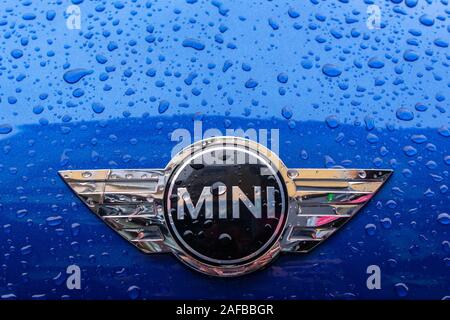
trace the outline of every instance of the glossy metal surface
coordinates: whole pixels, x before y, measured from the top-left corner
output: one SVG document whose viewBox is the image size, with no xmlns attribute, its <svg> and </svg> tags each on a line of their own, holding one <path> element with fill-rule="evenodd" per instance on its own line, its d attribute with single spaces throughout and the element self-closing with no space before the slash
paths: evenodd
<svg viewBox="0 0 450 320">
<path fill-rule="evenodd" d="M 148 170 L 95 170 L 59 171 L 60 175 L 83 202 L 108 225 L 123 237 L 144 252 L 148 253 L 161 252 L 170 252 L 170 247 L 175 245 L 167 229 L 162 209 L 165 180 L 165 173 L 163 169 L 152 169 Z"/>
<path fill-rule="evenodd" d="M 450 295 L 449 179 L 450 155 L 448 36 L 448 1 L 266 1 L 89 1 L 0 1 L 0 299 L 240 299 L 441 299 Z M 190 131 L 189 144 L 202 138 L 206 130 L 257 130 L 279 130 L 279 156 L 289 168 L 390 168 L 396 171 L 377 194 L 354 218 L 322 245 L 305 255 L 286 254 L 260 272 L 233 279 L 209 278 L 191 271 L 169 254 L 147 255 L 135 249 L 88 210 L 57 175 L 58 170 L 162 168 L 172 159 L 171 153 L 179 140 L 170 138 L 179 127 Z M 81 268 L 81 290 L 70 290 L 66 287 L 67 267 L 75 264 Z M 75 2 L 80 8 L 81 30 L 68 29 L 66 9 Z M 381 269 L 381 289 L 367 288 L 367 268 L 374 264 Z M 368 8 L 374 4 L 380 6 L 380 28 L 368 29 Z M 201 134 L 194 132 L 194 121 L 202 121 Z"/>
<path fill-rule="evenodd" d="M 365 169 L 289 169 L 288 174 L 290 181 L 295 187 L 295 192 L 290 192 L 290 208 L 285 235 L 283 237 L 281 246 L 283 251 L 290 252 L 308 252 L 330 236 L 340 228 L 364 206 L 387 180 L 392 173 L 392 170 Z"/>
<path fill-rule="evenodd" d="M 79 170 L 59 171 L 60 176 L 90 209 L 127 240 L 146 253 L 172 252 L 184 262 L 196 270 L 209 275 L 220 276 L 234 276 L 243 275 L 261 269 L 281 252 L 297 252 L 306 253 L 325 240 L 340 228 L 368 202 L 391 175 L 392 170 L 334 169 L 287 169 L 277 155 L 258 143 L 238 137 L 214 137 L 197 142 L 181 151 L 170 162 L 165 169 L 113 170 Z M 164 221 L 164 202 L 169 203 L 168 199 L 164 199 L 164 193 L 170 194 L 177 178 L 176 173 L 181 171 L 185 166 L 210 150 L 216 149 L 221 152 L 241 149 L 254 154 L 267 163 L 282 176 L 287 192 L 288 201 L 287 221 L 280 236 L 268 253 L 245 265 L 228 265 L 214 266 L 197 260 L 175 243 L 174 235 L 184 243 L 181 236 L 171 234 L 167 224 L 174 221 Z M 208 201 L 206 194 L 211 192 L 209 187 L 204 187 L 199 180 L 197 186 L 191 187 L 203 188 L 196 209 L 189 198 L 188 206 L 194 219 L 198 216 L 200 207 L 204 204 L 205 217 L 210 220 L 213 215 L 212 195 Z M 233 188 L 233 218 L 238 218 L 239 200 L 243 202 L 249 209 L 257 210 L 237 186 L 228 186 Z M 184 187 L 178 190 L 177 218 L 184 217 L 185 195 L 189 195 Z M 207 158 L 198 163 L 207 166 Z M 255 201 L 262 194 L 255 192 Z"/>
</svg>

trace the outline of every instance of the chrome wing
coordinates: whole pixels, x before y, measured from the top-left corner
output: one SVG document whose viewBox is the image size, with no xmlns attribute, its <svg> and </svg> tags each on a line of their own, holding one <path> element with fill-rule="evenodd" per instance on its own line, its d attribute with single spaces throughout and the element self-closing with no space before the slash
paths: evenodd
<svg viewBox="0 0 450 320">
<path fill-rule="evenodd" d="M 77 170 L 59 171 L 60 175 L 79 198 L 99 217 L 109 226 L 130 242 L 141 250 L 147 253 L 170 252 L 170 248 L 174 243 L 165 224 L 163 209 L 163 198 L 165 182 L 164 170 L 154 169 L 146 170 Z"/>
<path fill-rule="evenodd" d="M 377 170 L 339 169 L 289 169 L 288 174 L 294 189 L 289 192 L 290 197 L 289 202 L 290 207 L 285 231 L 282 237 L 281 245 L 282 251 L 293 252 L 308 252 L 326 239 L 338 230 L 364 206 L 387 180 L 392 173 L 392 170 Z"/>
</svg>

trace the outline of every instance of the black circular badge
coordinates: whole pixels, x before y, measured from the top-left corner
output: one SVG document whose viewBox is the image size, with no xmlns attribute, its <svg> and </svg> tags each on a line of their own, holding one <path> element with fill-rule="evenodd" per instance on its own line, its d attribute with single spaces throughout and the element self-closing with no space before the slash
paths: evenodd
<svg viewBox="0 0 450 320">
<path fill-rule="evenodd" d="M 192 154 L 174 170 L 168 184 L 165 195 L 165 213 L 171 233 L 181 248 L 189 255 L 197 260 L 210 265 L 242 265 L 256 259 L 268 251 L 278 239 L 284 227 L 287 202 L 285 187 L 281 176 L 265 157 L 253 150 L 240 146 L 206 147 Z"/>
</svg>

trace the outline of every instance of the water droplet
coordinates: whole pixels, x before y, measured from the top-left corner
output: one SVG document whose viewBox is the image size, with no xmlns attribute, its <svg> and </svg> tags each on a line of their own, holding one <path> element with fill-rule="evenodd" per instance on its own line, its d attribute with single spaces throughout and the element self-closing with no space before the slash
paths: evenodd
<svg viewBox="0 0 450 320">
<path fill-rule="evenodd" d="M 368 62 L 368 66 L 371 68 L 379 69 L 384 67 L 385 64 L 384 63 L 381 59 L 377 57 L 372 57 Z"/>
<path fill-rule="evenodd" d="M 107 59 L 104 55 L 98 54 L 97 53 L 96 57 L 95 57 L 97 62 L 101 64 L 105 64 L 108 60 Z"/>
<path fill-rule="evenodd" d="M 368 133 L 366 137 L 366 139 L 369 143 L 374 144 L 378 142 L 379 141 L 379 137 L 376 135 L 372 133 Z"/>
<path fill-rule="evenodd" d="M 394 285 L 396 292 L 399 297 L 406 297 L 408 294 L 408 290 L 409 290 L 405 283 L 398 283 Z"/>
<path fill-rule="evenodd" d="M 158 108 L 158 112 L 161 114 L 167 111 L 170 105 L 171 104 L 167 101 L 165 100 L 161 100 L 163 101 L 160 101 Z"/>
<path fill-rule="evenodd" d="M 406 108 L 402 107 L 402 108 L 397 109 L 396 113 L 396 117 L 400 120 L 407 121 L 413 120 L 414 118 L 414 113 L 410 110 Z"/>
<path fill-rule="evenodd" d="M 277 77 L 278 82 L 282 83 L 284 84 L 288 82 L 288 78 L 287 74 L 283 73 L 280 73 Z"/>
<path fill-rule="evenodd" d="M 199 51 L 203 50 L 205 47 L 205 45 L 203 43 L 196 39 L 190 38 L 186 39 L 182 42 L 183 47 L 187 47 L 192 48 Z"/>
<path fill-rule="evenodd" d="M 86 178 L 90 178 L 92 175 L 92 173 L 88 171 L 86 171 L 82 173 L 82 177 Z"/>
<path fill-rule="evenodd" d="M 31 13 L 26 13 L 22 15 L 23 20 L 30 21 L 30 20 L 34 20 L 36 17 L 36 15 L 35 14 L 30 12 Z"/>
<path fill-rule="evenodd" d="M 424 135 L 417 134 L 412 136 L 411 135 L 411 139 L 414 143 L 421 144 L 427 141 L 428 140 L 426 136 Z"/>
<path fill-rule="evenodd" d="M 405 4 L 410 8 L 412 8 L 416 6 L 418 2 L 418 0 L 405 0 Z"/>
<path fill-rule="evenodd" d="M 297 170 L 288 170 L 287 174 L 289 178 L 291 178 L 292 179 L 297 177 L 299 173 L 298 172 Z"/>
<path fill-rule="evenodd" d="M 291 8 L 288 9 L 288 13 L 289 17 L 293 18 L 294 19 L 298 18 L 300 15 L 295 9 L 291 7 Z"/>
<path fill-rule="evenodd" d="M 11 55 L 13 58 L 18 59 L 22 57 L 23 55 L 23 51 L 19 49 L 15 49 L 11 51 Z"/>
<path fill-rule="evenodd" d="M 434 18 L 427 14 L 425 14 L 419 17 L 419 19 L 420 23 L 425 26 L 432 26 L 434 23 Z"/>
<path fill-rule="evenodd" d="M 448 165 L 450 165 L 450 155 L 448 155 L 444 157 L 444 162 Z"/>
<path fill-rule="evenodd" d="M 450 130 L 447 126 L 443 126 L 439 128 L 438 131 L 439 134 L 445 137 L 450 137 Z"/>
<path fill-rule="evenodd" d="M 381 219 L 380 221 L 383 227 L 383 228 L 388 229 L 390 229 L 392 225 L 392 223 L 391 219 L 387 218 L 383 218 L 385 219 Z"/>
<path fill-rule="evenodd" d="M 413 147 L 408 145 L 403 148 L 404 153 L 408 156 L 413 156 L 417 154 L 417 149 Z"/>
<path fill-rule="evenodd" d="M 255 80 L 251 78 L 247 80 L 245 84 L 245 87 L 248 88 L 255 88 L 258 84 L 259 83 Z"/>
<path fill-rule="evenodd" d="M 228 234 L 227 233 L 223 233 L 219 235 L 218 240 L 222 242 L 223 243 L 228 243 L 232 241 L 232 237 Z"/>
<path fill-rule="evenodd" d="M 300 153 L 300 155 L 303 160 L 307 160 L 309 157 L 309 156 L 306 150 L 302 150 Z"/>
<path fill-rule="evenodd" d="M 419 55 L 415 51 L 411 50 L 406 50 L 403 55 L 403 57 L 406 61 L 411 62 L 413 62 L 419 59 Z"/>
<path fill-rule="evenodd" d="M 376 226 L 373 224 L 367 224 L 365 227 L 366 232 L 369 236 L 373 236 L 376 232 Z"/>
<path fill-rule="evenodd" d="M 325 64 L 322 68 L 322 72 L 326 75 L 330 77 L 336 77 L 340 75 L 341 75 L 342 71 L 336 65 L 332 64 Z"/>
<path fill-rule="evenodd" d="M 447 41 L 441 38 L 437 38 L 439 39 L 435 39 L 434 42 L 435 45 L 442 48 L 447 48 L 449 45 Z"/>
<path fill-rule="evenodd" d="M 138 286 L 130 286 L 127 291 L 128 295 L 130 298 L 130 299 L 134 300 L 139 298 L 141 290 Z"/>
<path fill-rule="evenodd" d="M 293 112 L 291 107 L 287 106 L 286 106 L 282 108 L 282 116 L 286 119 L 291 119 L 293 115 Z"/>
<path fill-rule="evenodd" d="M 21 254 L 24 255 L 28 255 L 32 253 L 32 247 L 31 245 L 27 245 L 21 248 Z"/>
<path fill-rule="evenodd" d="M 423 112 L 427 110 L 429 108 L 424 104 L 419 102 L 419 104 L 418 102 L 415 106 L 415 109 L 420 112 Z"/>
<path fill-rule="evenodd" d="M 0 134 L 7 134 L 11 132 L 12 131 L 12 127 L 10 125 L 6 124 L 0 124 Z"/>
<path fill-rule="evenodd" d="M 194 237 L 194 233 L 190 230 L 187 230 L 183 232 L 183 237 L 185 240 L 192 239 Z"/>
<path fill-rule="evenodd" d="M 329 128 L 337 128 L 339 125 L 339 121 L 336 115 L 331 115 L 326 118 L 326 123 Z"/>
<path fill-rule="evenodd" d="M 438 222 L 444 225 L 449 225 L 450 223 L 450 215 L 447 213 L 440 213 L 437 218 Z"/>
<path fill-rule="evenodd" d="M 303 68 L 309 70 L 307 69 L 311 69 L 313 67 L 313 63 L 308 59 L 302 59 L 301 64 Z"/>
<path fill-rule="evenodd" d="M 102 113 L 105 109 L 104 105 L 100 103 L 96 102 L 93 102 L 91 106 L 93 111 L 98 114 Z"/>
<path fill-rule="evenodd" d="M 76 83 L 82 79 L 84 77 L 93 73 L 93 70 L 89 70 L 80 68 L 75 69 L 69 70 L 64 73 L 63 78 L 67 83 L 72 84 Z"/>
<path fill-rule="evenodd" d="M 49 217 L 46 219 L 46 223 L 50 226 L 56 226 L 60 225 L 63 221 L 63 218 L 60 216 L 51 216 L 53 217 Z"/>
</svg>

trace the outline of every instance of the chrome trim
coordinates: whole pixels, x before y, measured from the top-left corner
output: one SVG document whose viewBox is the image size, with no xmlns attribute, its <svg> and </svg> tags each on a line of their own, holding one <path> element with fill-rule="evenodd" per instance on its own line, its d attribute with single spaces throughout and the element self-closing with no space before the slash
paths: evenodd
<svg viewBox="0 0 450 320">
<path fill-rule="evenodd" d="M 170 234 L 165 222 L 163 207 L 164 186 L 166 179 L 164 170 L 153 169 L 145 170 L 127 169 L 129 170 L 73 170 L 59 171 L 59 174 L 81 200 L 99 217 L 109 226 L 142 251 L 146 253 L 172 252 L 171 246 L 177 246 Z"/>
<path fill-rule="evenodd" d="M 109 226 L 124 238 L 145 253 L 172 253 L 187 265 L 205 274 L 216 276 L 239 276 L 256 270 L 266 265 L 282 252 L 308 252 L 328 238 L 357 213 L 375 194 L 392 174 L 393 170 L 363 169 L 288 169 L 276 154 L 256 142 L 237 137 L 215 137 L 200 141 L 184 149 L 175 156 L 164 169 L 140 169 L 70 170 L 58 171 L 61 177 L 81 200 L 99 217 Z M 286 220 L 282 225 L 283 231 L 275 233 L 279 235 L 272 246 L 256 259 L 243 265 L 236 264 L 215 266 L 197 260 L 181 249 L 171 232 L 164 214 L 166 204 L 164 196 L 172 175 L 188 160 L 209 148 L 215 148 L 223 152 L 235 148 L 242 148 L 262 159 L 281 176 L 284 183 L 287 201 Z M 219 213 L 221 217 L 225 215 L 224 198 L 220 196 L 226 192 L 226 186 L 219 186 Z M 268 204 L 269 208 L 269 212 L 273 212 L 273 204 Z M 242 195 L 244 202 L 248 200 Z"/>
<path fill-rule="evenodd" d="M 211 139 L 202 140 L 189 146 L 176 155 L 168 165 L 166 169 L 170 177 L 173 173 L 174 177 L 167 187 L 170 193 L 177 176 L 178 169 L 182 170 L 185 165 L 192 159 L 200 159 L 199 155 L 205 155 L 207 150 L 219 151 L 222 154 L 237 148 L 247 154 L 251 154 L 256 158 L 271 167 L 275 175 L 279 172 L 287 172 L 287 170 L 277 156 L 263 146 L 253 141 L 235 137 L 216 137 Z M 183 262 L 196 270 L 209 275 L 218 276 L 237 276 L 252 272 L 264 266 L 274 259 L 281 251 L 279 244 L 279 240 L 283 231 L 279 229 L 285 226 L 284 222 L 282 227 L 280 223 L 273 235 L 277 237 L 269 240 L 268 243 L 276 242 L 270 247 L 265 246 L 262 251 L 265 252 L 255 260 L 245 264 L 240 264 L 240 260 L 232 261 L 235 263 L 220 266 L 212 265 L 200 261 L 194 258 L 179 247 L 173 253 Z M 285 223 L 286 209 L 285 197 L 282 197 L 282 219 Z M 205 158 L 198 164 L 208 163 L 208 161 L 222 161 L 218 155 L 216 159 Z M 170 221 L 165 222 L 172 225 L 171 214 L 169 209 L 168 216 Z M 188 247 L 183 240 L 178 240 L 183 244 Z M 257 252 L 251 256 L 255 256 L 261 252 Z M 212 259 L 205 259 L 206 260 L 213 263 Z M 246 161 L 240 158 L 236 161 Z M 172 237 L 177 236 L 175 231 Z M 280 185 L 283 182 L 279 181 Z"/>
<path fill-rule="evenodd" d="M 310 251 L 336 231 L 359 211 L 375 194 L 394 171 L 390 170 L 366 169 L 289 169 L 291 180 L 295 186 L 295 191 L 290 194 L 290 209 L 284 236 L 281 241 L 282 252 L 300 252 L 304 253 Z"/>
</svg>

